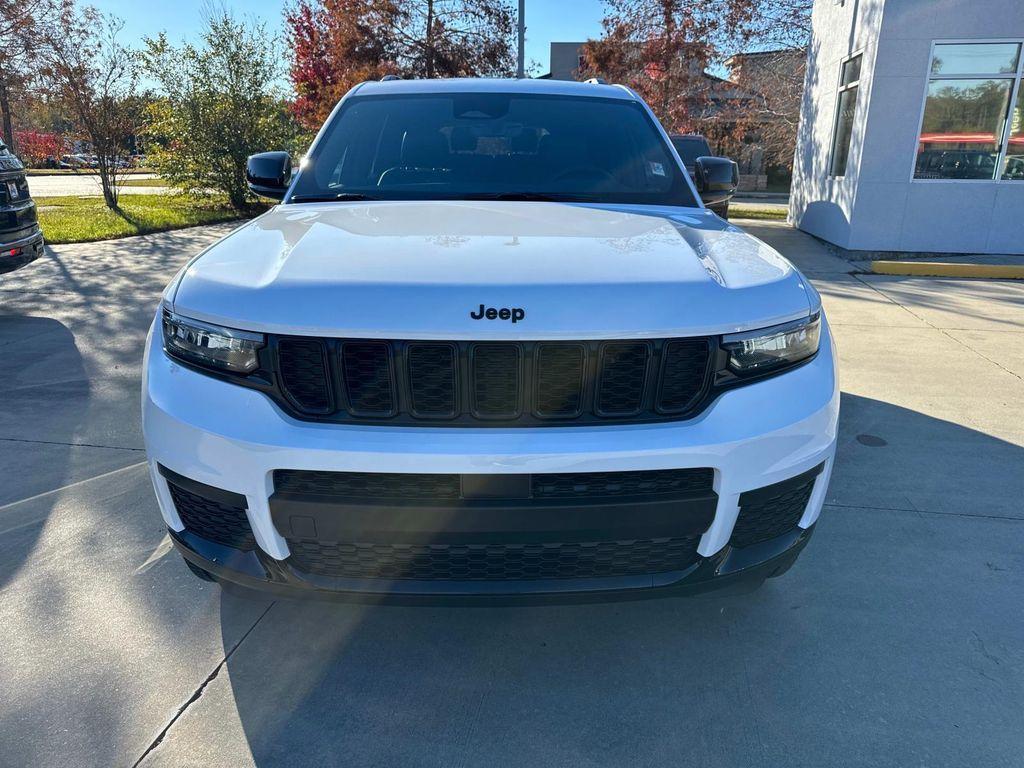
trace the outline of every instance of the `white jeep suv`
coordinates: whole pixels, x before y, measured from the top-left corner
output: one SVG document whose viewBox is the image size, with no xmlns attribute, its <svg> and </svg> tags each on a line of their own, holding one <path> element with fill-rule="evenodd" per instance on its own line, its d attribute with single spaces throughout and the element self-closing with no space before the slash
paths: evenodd
<svg viewBox="0 0 1024 768">
<path fill-rule="evenodd" d="M 143 394 L 145 438 L 156 496 L 173 541 L 197 576 L 297 594 L 506 595 L 566 593 L 667 594 L 780 575 L 809 539 L 825 495 L 835 450 L 839 402 L 833 345 L 818 296 L 806 278 L 773 249 L 705 210 L 666 133 L 641 99 L 622 86 L 532 80 L 378 81 L 357 86 L 338 104 L 295 174 L 285 152 L 252 156 L 248 171 L 251 188 L 281 203 L 192 259 L 168 285 L 148 339 Z M 716 174 L 713 164 L 697 168 L 698 187 Z"/>
</svg>

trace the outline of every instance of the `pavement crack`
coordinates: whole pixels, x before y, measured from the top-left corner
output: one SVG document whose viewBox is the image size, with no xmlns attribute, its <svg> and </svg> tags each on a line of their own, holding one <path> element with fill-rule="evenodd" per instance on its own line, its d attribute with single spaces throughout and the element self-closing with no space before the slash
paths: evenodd
<svg viewBox="0 0 1024 768">
<path fill-rule="evenodd" d="M 990 652 L 988 650 L 984 641 L 977 631 L 971 631 L 974 638 L 973 643 L 975 650 L 985 658 L 998 666 L 1002 664 L 1001 659 Z"/>
<path fill-rule="evenodd" d="M 146 465 L 146 461 L 141 461 L 87 478 L 56 488 L 52 489 L 21 499 L 0 505 L 0 512 L 53 494 L 60 493 L 72 488 L 92 482 L 101 478 L 109 477 L 114 475 Z M 1 534 L 6 531 L 0 531 Z"/>
<path fill-rule="evenodd" d="M 201 699 L 210 683 L 214 681 L 235 652 L 253 631 L 276 603 L 276 601 L 272 601 L 256 620 L 253 624 L 230 649 L 224 657 L 184 703 L 179 708 L 155 738 L 144 751 L 137 761 L 133 763 L 132 768 L 138 768 L 142 763 L 163 741 L 170 730 L 192 705 Z"/>
<path fill-rule="evenodd" d="M 906 306 L 892 298 L 867 281 L 855 276 L 858 281 L 894 304 L 900 307 L 932 329 L 940 333 L 965 349 L 1014 377 L 1020 381 L 1024 381 L 1024 377 L 1003 365 L 997 360 L 991 358 L 980 352 L 947 331 L 961 329 L 945 329 L 936 325 Z"/>
<path fill-rule="evenodd" d="M 919 515 L 932 515 L 950 517 L 962 517 L 966 518 L 1000 520 L 1019 522 L 1024 522 L 1024 518 L 1007 515 L 979 514 L 956 512 L 951 512 L 913 508 L 889 506 L 881 506 L 861 504 L 846 504 L 831 502 L 825 502 L 823 506 L 840 509 L 866 509 L 874 511 L 899 512 L 915 513 Z"/>
<path fill-rule="evenodd" d="M 11 442 L 72 447 L 82 447 L 137 452 L 145 452 L 144 448 L 105 445 L 77 442 L 71 442 L 40 440 L 0 437 L 0 442 Z"/>
</svg>

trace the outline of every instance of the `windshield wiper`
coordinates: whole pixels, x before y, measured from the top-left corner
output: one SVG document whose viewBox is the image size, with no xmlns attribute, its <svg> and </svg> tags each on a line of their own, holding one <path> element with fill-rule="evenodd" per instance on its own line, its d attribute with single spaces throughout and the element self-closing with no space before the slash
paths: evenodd
<svg viewBox="0 0 1024 768">
<path fill-rule="evenodd" d="M 291 197 L 289 202 L 323 202 L 346 201 L 363 201 L 380 200 L 380 198 L 361 193 L 347 192 L 341 192 L 337 193 L 321 194 L 298 195 Z"/>
</svg>

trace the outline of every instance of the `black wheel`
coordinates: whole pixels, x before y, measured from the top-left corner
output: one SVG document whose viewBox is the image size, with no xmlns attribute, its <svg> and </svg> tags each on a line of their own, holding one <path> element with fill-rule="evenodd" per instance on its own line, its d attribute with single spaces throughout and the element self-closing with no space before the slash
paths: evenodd
<svg viewBox="0 0 1024 768">
<path fill-rule="evenodd" d="M 211 582 L 216 582 L 216 578 L 209 572 L 201 568 L 185 558 L 184 562 L 192 573 L 202 581 Z"/>
</svg>

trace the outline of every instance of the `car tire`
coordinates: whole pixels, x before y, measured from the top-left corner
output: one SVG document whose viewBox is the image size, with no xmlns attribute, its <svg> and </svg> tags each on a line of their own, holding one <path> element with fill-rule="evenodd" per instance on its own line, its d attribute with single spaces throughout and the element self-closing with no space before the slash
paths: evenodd
<svg viewBox="0 0 1024 768">
<path fill-rule="evenodd" d="M 711 208 L 714 213 L 723 219 L 728 220 L 729 203 L 725 203 L 724 205 L 715 206 Z"/>
<path fill-rule="evenodd" d="M 193 574 L 202 581 L 211 582 L 216 582 L 216 578 L 209 572 L 196 565 L 189 560 L 185 559 L 184 561 L 186 565 Z"/>
</svg>

